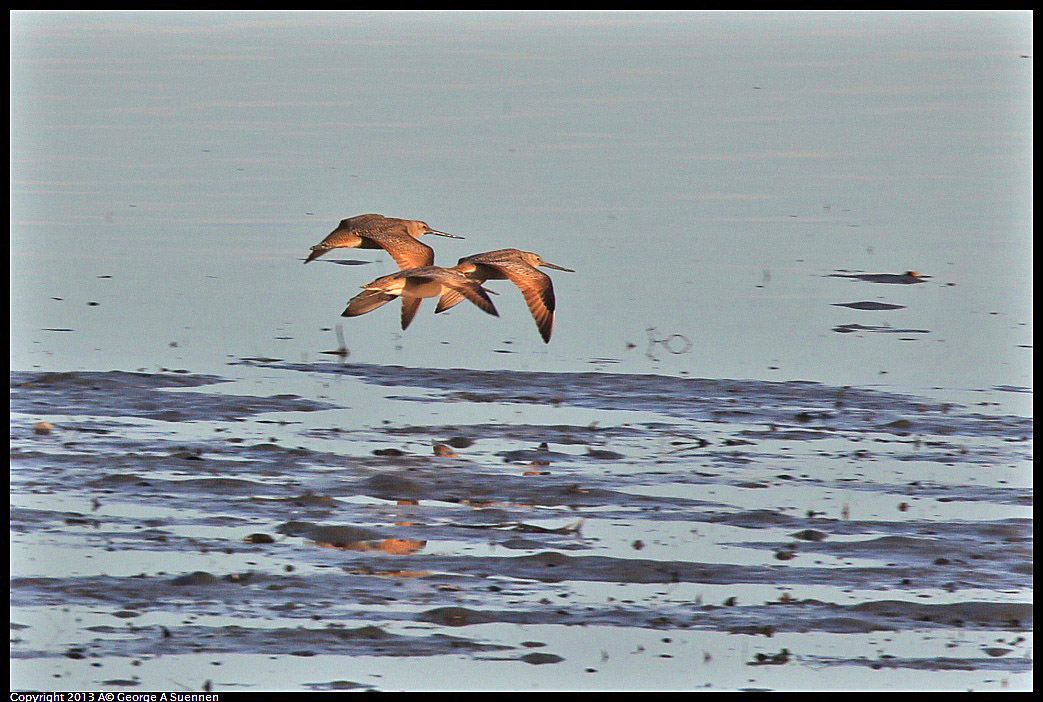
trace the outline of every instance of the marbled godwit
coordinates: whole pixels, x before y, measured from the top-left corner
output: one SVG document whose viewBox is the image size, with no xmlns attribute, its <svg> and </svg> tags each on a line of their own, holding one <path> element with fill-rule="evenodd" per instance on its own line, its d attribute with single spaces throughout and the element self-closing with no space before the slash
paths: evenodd
<svg viewBox="0 0 1043 702">
<path fill-rule="evenodd" d="M 386 217 L 378 214 L 364 214 L 342 220 L 337 228 L 318 244 L 311 247 L 311 252 L 304 263 L 308 263 L 335 248 L 385 249 L 392 257 L 402 270 L 433 265 L 434 253 L 431 248 L 416 240 L 425 234 L 433 234 L 446 237 L 462 239 L 463 237 L 435 230 L 425 222 Z"/>
<path fill-rule="evenodd" d="M 455 295 L 454 305 L 466 298 L 490 315 L 499 316 L 496 309 L 480 281 L 471 279 L 456 270 L 432 266 L 424 266 L 405 270 L 379 278 L 364 286 L 364 291 L 350 300 L 341 316 L 350 317 L 362 315 L 378 308 L 398 297 L 402 298 L 401 329 L 407 329 L 425 297 L 442 297 L 450 293 Z M 439 312 L 449 309 L 440 303 L 435 311 Z"/>
<path fill-rule="evenodd" d="M 508 279 L 516 285 L 523 295 L 545 343 L 549 343 L 554 320 L 555 298 L 552 282 L 549 276 L 538 270 L 537 265 L 568 272 L 575 271 L 545 261 L 537 254 L 516 249 L 502 249 L 477 254 L 461 258 L 456 266 L 451 269 L 458 271 L 470 279 L 482 283 L 490 279 Z M 441 298 L 438 311 L 442 311 L 458 304 L 463 299 L 455 289 L 451 289 Z"/>
</svg>

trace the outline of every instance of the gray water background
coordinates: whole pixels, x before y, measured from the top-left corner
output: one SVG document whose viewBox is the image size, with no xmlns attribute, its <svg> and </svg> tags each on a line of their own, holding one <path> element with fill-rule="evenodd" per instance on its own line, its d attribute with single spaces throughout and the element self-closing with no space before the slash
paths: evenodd
<svg viewBox="0 0 1043 702">
<path fill-rule="evenodd" d="M 12 20 L 12 361 L 15 367 L 99 368 L 184 365 L 200 371 L 223 367 L 229 354 L 305 359 L 337 344 L 330 329 L 359 285 L 396 269 L 386 256 L 349 252 L 373 265 L 349 267 L 298 261 L 344 217 L 369 211 L 420 219 L 467 239 L 431 241 L 440 264 L 477 251 L 516 245 L 578 272 L 554 274 L 560 309 L 552 345 L 540 344 L 519 295 L 500 294 L 501 320 L 487 319 L 469 305 L 437 318 L 427 309 L 404 336 L 390 312 L 349 320 L 345 332 L 353 360 L 428 366 L 621 371 L 961 390 L 1031 387 L 1031 15 L 1016 12 L 870 13 L 15 13 Z M 931 275 L 928 285 L 875 285 L 826 276 L 838 270 Z M 849 323 L 926 331 L 918 334 L 836 333 L 833 327 Z M 893 312 L 865 311 L 832 306 L 866 299 L 906 306 Z M 646 355 L 650 341 L 675 335 L 673 351 Z M 1026 414 L 1024 394 L 997 396 Z"/>
</svg>

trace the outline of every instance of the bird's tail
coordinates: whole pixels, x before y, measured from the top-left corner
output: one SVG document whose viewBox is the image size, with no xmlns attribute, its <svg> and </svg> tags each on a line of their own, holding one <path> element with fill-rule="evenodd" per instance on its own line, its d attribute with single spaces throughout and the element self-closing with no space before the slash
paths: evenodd
<svg viewBox="0 0 1043 702">
<path fill-rule="evenodd" d="M 349 301 L 348 305 L 341 316 L 348 317 L 360 316 L 376 309 L 395 299 L 397 296 L 380 291 L 372 290 L 364 290 Z"/>
<path fill-rule="evenodd" d="M 320 245 L 316 245 L 311 247 L 311 251 L 309 255 L 304 262 L 305 264 L 314 260 L 326 253 L 331 249 Z"/>
</svg>

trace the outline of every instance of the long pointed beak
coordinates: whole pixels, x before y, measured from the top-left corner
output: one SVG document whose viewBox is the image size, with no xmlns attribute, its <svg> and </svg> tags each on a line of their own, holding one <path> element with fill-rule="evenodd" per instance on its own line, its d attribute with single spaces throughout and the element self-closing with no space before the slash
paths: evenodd
<svg viewBox="0 0 1043 702">
<path fill-rule="evenodd" d="M 569 272 L 575 272 L 574 270 L 560 266 L 544 261 L 543 266 L 553 269 L 558 270 Z"/>
<path fill-rule="evenodd" d="M 430 229 L 425 233 L 437 235 L 449 238 L 464 239 L 464 237 L 435 230 Z"/>
</svg>

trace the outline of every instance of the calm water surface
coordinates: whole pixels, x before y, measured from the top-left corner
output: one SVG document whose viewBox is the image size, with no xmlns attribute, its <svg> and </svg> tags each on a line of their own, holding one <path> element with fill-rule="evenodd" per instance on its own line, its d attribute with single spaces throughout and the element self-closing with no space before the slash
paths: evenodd
<svg viewBox="0 0 1043 702">
<path fill-rule="evenodd" d="M 12 16 L 12 686 L 39 689 L 659 689 L 1012 689 L 1032 686 L 1031 14 L 1023 13 L 417 13 L 21 13 Z M 493 280 L 499 319 L 465 304 L 436 317 L 429 301 L 405 334 L 394 305 L 352 320 L 338 316 L 361 285 L 396 268 L 382 252 L 343 250 L 303 267 L 304 255 L 344 217 L 369 211 L 424 220 L 465 240 L 430 238 L 438 261 L 515 245 L 577 272 L 551 272 L 559 305 L 553 340 L 544 345 L 517 290 Z M 920 271 L 920 282 L 869 276 Z"/>
</svg>

